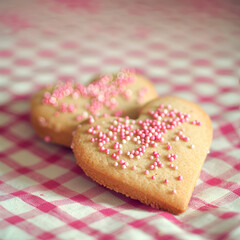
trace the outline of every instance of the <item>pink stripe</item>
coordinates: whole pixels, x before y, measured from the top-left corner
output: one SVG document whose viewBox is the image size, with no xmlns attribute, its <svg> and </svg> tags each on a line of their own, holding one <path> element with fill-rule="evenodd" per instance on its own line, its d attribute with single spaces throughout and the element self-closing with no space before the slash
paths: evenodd
<svg viewBox="0 0 240 240">
<path fill-rule="evenodd" d="M 191 87 L 188 85 L 175 85 L 174 88 L 175 91 L 190 91 Z"/>
<path fill-rule="evenodd" d="M 188 58 L 189 56 L 190 55 L 186 52 L 182 51 L 172 51 L 171 53 L 170 51 L 169 57 L 176 58 Z"/>
<path fill-rule="evenodd" d="M 18 216 L 14 216 L 7 218 L 4 220 L 14 225 L 20 222 L 24 221 L 26 220 Z"/>
<path fill-rule="evenodd" d="M 197 59 L 195 60 L 191 63 L 195 66 L 200 66 L 211 67 L 212 63 L 212 62 L 206 59 Z"/>
<path fill-rule="evenodd" d="M 216 74 L 221 75 L 234 75 L 234 71 L 231 69 L 218 69 L 216 72 Z"/>
<path fill-rule="evenodd" d="M 240 171 L 240 162 L 239 164 L 237 164 L 233 167 L 237 170 Z"/>
<path fill-rule="evenodd" d="M 45 212 L 45 213 L 50 211 L 57 207 L 56 206 L 48 202 L 47 202 L 41 198 L 37 196 L 28 194 L 27 192 L 21 191 L 17 191 L 19 192 L 15 192 L 11 194 L 20 198 L 25 202 L 35 207 L 41 211 Z"/>
<path fill-rule="evenodd" d="M 35 62 L 30 59 L 28 59 L 20 58 L 14 61 L 14 63 L 15 65 L 20 66 L 30 66 L 34 64 L 34 63 Z"/>
<path fill-rule="evenodd" d="M 49 232 L 44 232 L 37 236 L 38 239 L 44 240 L 48 240 L 49 238 L 49 240 L 54 238 L 57 237 L 53 234 Z"/>
<path fill-rule="evenodd" d="M 12 71 L 10 68 L 0 68 L 0 74 L 5 75 L 10 75 Z"/>
<path fill-rule="evenodd" d="M 95 66 L 97 67 L 93 66 L 83 66 L 79 69 L 83 72 L 91 73 L 98 74 L 100 72 L 101 72 L 99 68 L 100 67 Z"/>
<path fill-rule="evenodd" d="M 196 43 L 198 44 L 193 44 L 191 47 L 192 49 L 197 50 L 201 50 L 201 51 L 205 50 L 210 49 L 210 46 L 208 44 L 204 43 Z"/>
<path fill-rule="evenodd" d="M 55 51 L 48 49 L 43 49 L 39 51 L 38 54 L 39 56 L 47 58 L 52 58 L 56 57 L 57 53 Z"/>
<path fill-rule="evenodd" d="M 164 67 L 168 66 L 168 61 L 161 59 L 153 59 L 155 60 L 150 60 L 149 63 L 151 66 L 164 66 Z"/>
<path fill-rule="evenodd" d="M 127 56 L 130 57 L 146 57 L 146 53 L 144 51 L 140 51 L 134 50 L 136 51 L 131 51 L 127 52 Z"/>
<path fill-rule="evenodd" d="M 225 212 L 227 213 L 223 213 L 220 217 L 220 218 L 225 219 L 234 218 L 232 217 L 238 216 L 238 213 L 234 212 Z"/>
<path fill-rule="evenodd" d="M 191 74 L 190 70 L 188 69 L 174 68 L 176 69 L 171 69 L 170 73 L 171 71 L 171 74 L 180 75 L 187 75 Z"/>
<path fill-rule="evenodd" d="M 98 212 L 100 212 L 106 216 L 108 216 L 108 217 L 113 215 L 118 214 L 118 211 L 114 210 L 110 208 L 105 208 L 107 209 L 103 209 Z"/>
<path fill-rule="evenodd" d="M 198 76 L 197 75 L 194 79 L 195 81 L 205 83 L 214 83 L 215 81 L 212 77 Z"/>
<path fill-rule="evenodd" d="M 239 188 L 233 191 L 233 193 L 239 196 L 240 196 L 240 186 Z"/>
<path fill-rule="evenodd" d="M 35 46 L 34 42 L 24 39 L 20 40 L 16 43 L 16 45 L 21 47 L 24 48 L 33 48 Z"/>
<path fill-rule="evenodd" d="M 12 50 L 0 50 L 0 57 L 8 58 L 9 57 L 13 56 L 14 54 Z"/>
<path fill-rule="evenodd" d="M 217 178 L 212 178 L 207 181 L 205 182 L 208 184 L 212 186 L 215 186 L 220 184 L 221 182 L 222 184 L 222 180 Z"/>
<path fill-rule="evenodd" d="M 103 63 L 104 61 L 105 64 L 118 65 L 120 66 L 124 64 L 123 59 L 117 58 L 106 58 L 108 59 L 104 59 Z"/>
<path fill-rule="evenodd" d="M 158 42 L 160 43 L 152 43 L 148 45 L 148 49 L 149 48 L 152 50 L 164 50 L 168 49 L 166 45 L 165 44 Z"/>
<path fill-rule="evenodd" d="M 48 189 L 54 189 L 56 188 L 61 184 L 53 180 L 50 180 L 46 182 L 42 184 L 42 185 Z"/>
<path fill-rule="evenodd" d="M 69 224 L 70 226 L 79 230 L 84 227 L 87 227 L 87 223 L 86 225 L 83 221 L 79 220 L 77 220 Z"/>
<path fill-rule="evenodd" d="M 78 43 L 69 41 L 67 42 L 65 42 L 61 44 L 62 47 L 66 49 L 77 49 L 78 47 Z"/>
</svg>

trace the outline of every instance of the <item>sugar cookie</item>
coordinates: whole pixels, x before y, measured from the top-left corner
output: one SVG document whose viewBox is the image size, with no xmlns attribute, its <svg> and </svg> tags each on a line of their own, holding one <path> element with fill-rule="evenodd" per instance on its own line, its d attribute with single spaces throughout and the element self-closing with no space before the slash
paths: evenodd
<svg viewBox="0 0 240 240">
<path fill-rule="evenodd" d="M 88 176 L 100 184 L 155 208 L 164 209 L 175 214 L 183 213 L 186 210 L 201 169 L 210 147 L 212 139 L 212 128 L 211 121 L 207 114 L 197 105 L 186 100 L 176 97 L 166 96 L 168 97 L 160 97 L 150 102 L 143 107 L 138 119 L 114 117 L 103 117 L 98 119 L 93 123 L 86 122 L 75 132 L 73 143 L 73 150 L 78 164 Z"/>
<path fill-rule="evenodd" d="M 98 117 L 102 115 L 106 115 L 123 116 L 128 115 L 133 118 L 137 117 L 139 108 L 140 107 L 147 102 L 157 97 L 157 93 L 154 88 L 151 82 L 145 78 L 136 74 L 130 70 L 123 70 L 116 75 L 104 75 L 91 82 L 88 86 L 85 86 L 71 82 L 60 83 L 56 85 L 46 88 L 36 93 L 31 102 L 31 121 L 34 128 L 38 135 L 43 138 L 47 142 L 52 142 L 70 147 L 72 140 L 72 133 L 76 128 L 79 123 L 89 118 L 93 121 Z"/>
</svg>

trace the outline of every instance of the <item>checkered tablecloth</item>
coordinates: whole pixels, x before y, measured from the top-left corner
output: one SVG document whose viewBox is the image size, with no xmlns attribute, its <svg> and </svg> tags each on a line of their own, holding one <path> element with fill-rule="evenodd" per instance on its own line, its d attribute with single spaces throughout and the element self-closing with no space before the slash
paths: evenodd
<svg viewBox="0 0 240 240">
<path fill-rule="evenodd" d="M 227 1 L 220 0 L 206 1 L 170 1 L 152 0 L 148 1 L 74 0 L 10 0 L 0 2 L 0 239 L 8 240 L 23 239 L 135 239 L 139 240 L 144 239 L 240 239 L 240 114 L 239 110 L 240 102 L 240 1 L 235 0 Z M 87 177 L 76 164 L 71 149 L 46 143 L 36 136 L 29 121 L 29 104 L 32 94 L 47 84 L 53 83 L 57 80 L 72 79 L 85 83 L 98 73 L 116 72 L 123 67 L 131 67 L 151 80 L 160 95 L 174 95 L 183 97 L 197 103 L 211 116 L 214 130 L 214 137 L 210 153 L 207 158 L 186 212 L 178 216 L 149 207 L 100 186 Z"/>
</svg>

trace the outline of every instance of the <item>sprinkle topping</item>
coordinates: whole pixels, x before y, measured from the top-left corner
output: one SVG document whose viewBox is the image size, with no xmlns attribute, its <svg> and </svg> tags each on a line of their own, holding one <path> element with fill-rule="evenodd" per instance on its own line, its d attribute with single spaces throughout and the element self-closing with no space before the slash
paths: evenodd
<svg viewBox="0 0 240 240">
<path fill-rule="evenodd" d="M 75 85 L 72 81 L 68 81 L 64 83 L 60 83 L 53 88 L 51 92 L 48 91 L 44 93 L 42 103 L 47 105 L 51 105 L 57 108 L 59 112 L 66 113 L 73 113 L 77 110 L 77 106 L 73 104 L 68 104 L 65 102 L 58 102 L 66 97 L 71 97 L 74 99 L 78 99 L 79 97 L 86 98 L 90 98 L 91 102 L 84 107 L 91 115 L 98 115 L 99 111 L 104 107 L 106 107 L 112 111 L 118 106 L 118 101 L 117 103 L 116 97 L 120 95 L 124 97 L 128 102 L 131 98 L 132 94 L 131 90 L 126 88 L 126 85 L 133 83 L 135 79 L 134 71 L 129 69 L 124 69 L 115 77 L 111 75 L 106 75 L 102 76 L 97 80 L 87 86 L 85 86 L 79 83 Z M 144 88 L 139 90 L 139 97 L 138 102 L 142 101 L 148 89 Z M 81 114 L 76 117 L 76 120 L 79 121 L 88 116 Z M 114 116 L 119 116 L 123 113 L 120 111 L 116 111 Z"/>
<path fill-rule="evenodd" d="M 169 142 L 165 142 L 164 135 L 169 131 L 171 131 L 185 123 L 190 123 L 190 115 L 180 112 L 175 109 L 172 109 L 170 105 L 167 106 L 161 105 L 154 111 L 148 111 L 148 118 L 141 120 L 132 120 L 128 117 L 122 118 L 117 118 L 111 122 L 106 132 L 102 131 L 100 127 L 92 126 L 88 129 L 88 133 L 92 136 L 90 142 L 97 142 L 100 151 L 107 151 L 110 155 L 114 162 L 114 167 L 125 169 L 129 167 L 132 170 L 136 170 L 137 166 L 137 161 L 143 157 L 150 162 L 148 167 L 142 171 L 143 175 L 153 180 L 161 179 L 161 174 L 155 174 L 161 172 L 160 168 L 164 168 L 164 165 L 173 171 L 177 171 L 178 167 L 175 162 L 178 157 L 178 155 L 174 153 L 174 146 Z M 182 129 L 177 131 L 177 136 L 173 140 L 187 142 L 191 139 L 182 133 L 186 130 Z M 169 152 L 166 156 L 162 156 L 157 150 L 160 146 Z M 134 146 L 134 148 L 125 153 L 124 146 L 129 143 L 134 143 L 129 146 Z M 174 180 L 178 182 L 183 180 L 183 176 L 179 175 Z M 162 180 L 165 184 L 169 183 L 169 179 Z M 163 164 L 162 161 L 165 161 L 168 160 L 169 164 Z M 176 194 L 176 190 L 174 188 L 171 193 Z M 149 156 L 149 149 L 151 154 Z"/>
</svg>

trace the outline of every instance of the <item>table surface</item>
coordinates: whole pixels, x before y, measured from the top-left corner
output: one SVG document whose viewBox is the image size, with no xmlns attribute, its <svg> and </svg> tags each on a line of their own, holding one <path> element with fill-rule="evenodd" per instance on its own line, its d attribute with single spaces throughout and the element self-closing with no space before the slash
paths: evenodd
<svg viewBox="0 0 240 240">
<path fill-rule="evenodd" d="M 88 0 L 27 0 L 23 1 L 9 0 L 0 2 L 0 239 L 154 239 L 240 239 L 240 147 L 239 134 L 240 114 L 239 110 L 240 96 L 239 86 L 240 64 L 240 1 L 233 0 L 229 1 L 166 1 Z M 115 72 L 123 67 L 131 67 L 151 80 L 160 95 L 174 95 L 183 97 L 199 104 L 211 117 L 214 130 L 214 137 L 210 153 L 207 158 L 186 212 L 178 216 L 149 207 L 100 186 L 88 178 L 76 164 L 71 150 L 57 145 L 44 143 L 35 133 L 29 121 L 29 104 L 32 94 L 46 85 L 60 80 L 73 79 L 85 83 L 96 74 Z"/>
</svg>

